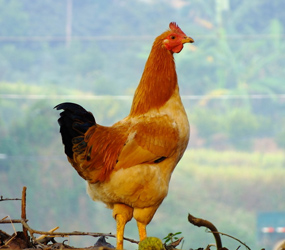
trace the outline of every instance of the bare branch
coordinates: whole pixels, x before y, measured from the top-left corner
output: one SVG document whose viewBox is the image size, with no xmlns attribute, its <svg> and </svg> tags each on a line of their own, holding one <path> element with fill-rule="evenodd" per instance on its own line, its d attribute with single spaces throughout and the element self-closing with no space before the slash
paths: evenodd
<svg viewBox="0 0 285 250">
<path fill-rule="evenodd" d="M 240 240 L 230 235 L 220 232 L 216 231 L 218 232 L 215 232 L 221 235 L 223 235 L 231 238 L 239 242 L 243 245 L 249 250 L 252 250 L 248 247 L 250 246 L 248 246 Z M 238 250 L 240 246 L 236 249 Z"/>
<path fill-rule="evenodd" d="M 188 218 L 189 222 L 194 225 L 200 227 L 202 226 L 208 228 L 215 238 L 217 246 L 217 249 L 223 249 L 222 246 L 222 244 L 220 236 L 221 235 L 227 236 L 239 242 L 243 245 L 249 250 L 251 250 L 247 245 L 238 239 L 232 236 L 218 231 L 216 227 L 210 222 L 206 220 L 198 218 L 196 218 L 190 214 L 189 213 Z"/>
<path fill-rule="evenodd" d="M 1 221 L 0 219 L 0 224 L 11 224 L 12 223 L 17 224 L 18 223 L 22 223 L 22 220 L 16 219 L 11 219 L 13 220 L 7 219 L 2 219 Z M 26 223 L 28 220 L 25 220 Z"/>
<path fill-rule="evenodd" d="M 24 186 L 22 192 L 22 197 L 21 202 L 22 200 L 21 205 L 21 219 L 24 219 L 25 221 L 26 217 L 26 192 L 27 188 L 28 187 Z"/>
<path fill-rule="evenodd" d="M 22 220 L 26 220 L 26 192 L 27 188 L 28 187 L 24 186 L 22 191 L 21 212 L 21 218 Z M 28 233 L 27 234 L 27 230 L 23 225 L 23 231 L 24 237 L 27 243 L 29 242 Z"/>
<path fill-rule="evenodd" d="M 222 242 L 220 236 L 216 227 L 210 222 L 206 220 L 199 218 L 197 218 L 193 216 L 190 214 L 188 214 L 188 221 L 192 224 L 199 227 L 205 227 L 209 229 L 212 233 L 215 239 L 217 248 L 218 250 L 221 249 L 222 249 Z"/>
<path fill-rule="evenodd" d="M 34 241 L 36 241 L 35 236 L 34 238 L 33 234 L 38 234 L 52 236 L 58 237 L 73 236 L 83 236 L 87 235 L 89 236 L 98 237 L 103 236 L 116 238 L 116 236 L 112 234 L 97 233 L 87 232 L 81 232 L 77 231 L 71 232 L 52 232 L 40 231 L 32 229 L 23 219 L 22 222 L 23 225 L 29 232 Z M 125 238 L 124 236 L 124 240 L 126 240 L 132 243 L 134 243 L 138 244 L 140 242 L 129 238 Z"/>
<path fill-rule="evenodd" d="M 0 196 L 0 201 L 10 201 L 17 200 L 17 201 L 22 199 L 18 198 L 3 198 L 3 196 Z"/>
</svg>

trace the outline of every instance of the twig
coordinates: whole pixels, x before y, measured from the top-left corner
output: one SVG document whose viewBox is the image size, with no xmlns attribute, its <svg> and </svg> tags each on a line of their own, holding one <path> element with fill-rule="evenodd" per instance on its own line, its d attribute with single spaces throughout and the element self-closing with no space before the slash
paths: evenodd
<svg viewBox="0 0 285 250">
<path fill-rule="evenodd" d="M 6 216 L 0 220 L 1 221 L 5 220 L 5 219 L 9 217 L 7 216 Z"/>
<path fill-rule="evenodd" d="M 210 250 L 211 247 L 214 246 L 216 247 L 217 246 L 213 244 L 209 244 L 205 249 L 206 250 Z"/>
<path fill-rule="evenodd" d="M 20 200 L 22 199 L 16 198 L 3 198 L 3 196 L 0 196 L 0 201 L 9 201 L 16 200 Z"/>
<path fill-rule="evenodd" d="M 97 233 L 83 232 L 76 231 L 72 232 L 52 232 L 40 231 L 32 229 L 23 219 L 22 222 L 22 223 L 24 227 L 28 230 L 32 238 L 36 241 L 35 236 L 34 238 L 33 234 L 40 234 L 45 235 L 58 237 L 73 236 L 82 236 L 86 235 L 96 237 L 104 236 L 108 237 L 112 237 L 115 238 L 116 236 L 112 234 Z M 140 242 L 135 240 L 127 238 L 124 237 L 124 240 L 126 240 L 132 243 L 134 243 L 138 244 Z"/>
<path fill-rule="evenodd" d="M 42 235 L 35 240 L 40 241 L 41 241 L 48 236 L 46 235 Z M 56 227 L 52 229 L 47 232 L 52 232 L 56 231 L 59 227 Z M 50 236 L 53 237 L 55 236 Z"/>
<path fill-rule="evenodd" d="M 22 220 L 16 219 L 10 219 L 12 220 L 6 219 L 2 219 L 1 221 L 0 219 L 0 224 L 8 224 L 12 223 L 17 224 L 18 223 L 22 223 Z M 26 223 L 28 220 L 25 220 Z"/>
<path fill-rule="evenodd" d="M 192 224 L 199 227 L 203 226 L 204 227 L 208 228 L 212 233 L 214 237 L 216 242 L 216 246 L 218 250 L 222 248 L 222 242 L 220 236 L 216 227 L 210 222 L 206 220 L 199 218 L 197 218 L 193 216 L 190 214 L 188 214 L 188 221 Z"/>
<path fill-rule="evenodd" d="M 249 250 L 251 250 L 249 246 L 248 246 L 240 240 L 230 235 L 220 232 L 216 231 L 215 233 L 219 233 L 218 234 L 226 236 L 231 238 L 239 242 L 243 245 Z M 240 248 L 238 246 L 237 250 Z"/>
<path fill-rule="evenodd" d="M 22 192 L 21 210 L 21 218 L 22 220 L 26 220 L 26 192 L 27 188 L 28 187 L 24 186 Z M 26 242 L 28 243 L 29 241 L 27 230 L 23 225 L 23 234 Z"/>
<path fill-rule="evenodd" d="M 11 218 L 9 217 L 11 216 L 7 216 L 2 219 L 2 220 L 6 219 L 8 217 L 10 218 L 10 223 L 14 231 L 14 233 L 10 239 L 6 242 L 5 241 L 5 246 L 8 246 L 11 241 L 17 236 L 17 232 L 14 226 L 14 223 L 13 225 Z"/>
</svg>

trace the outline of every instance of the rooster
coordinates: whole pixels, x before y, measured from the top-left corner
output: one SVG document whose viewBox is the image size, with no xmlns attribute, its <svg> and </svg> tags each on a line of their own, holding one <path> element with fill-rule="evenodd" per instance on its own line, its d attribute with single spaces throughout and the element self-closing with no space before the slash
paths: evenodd
<svg viewBox="0 0 285 250">
<path fill-rule="evenodd" d="M 152 48 L 139 84 L 135 92 L 129 115 L 120 121 L 109 127 L 97 124 L 92 114 L 77 104 L 71 103 L 63 103 L 56 106 L 56 110 L 63 110 L 58 121 L 65 150 L 68 160 L 82 178 L 87 181 L 87 192 L 94 201 L 100 201 L 113 211 L 112 215 L 116 221 L 117 229 L 117 249 L 123 249 L 123 241 L 125 224 L 133 218 L 137 221 L 140 241 L 147 237 L 146 227 L 152 219 L 156 211 L 168 193 L 169 184 L 172 172 L 183 155 L 188 143 L 190 130 L 188 120 L 180 96 L 173 54 L 182 51 L 184 43 L 191 43 L 195 41 L 190 37 L 186 36 L 176 23 L 171 22 L 168 30 L 163 33 L 155 39 Z"/>
</svg>

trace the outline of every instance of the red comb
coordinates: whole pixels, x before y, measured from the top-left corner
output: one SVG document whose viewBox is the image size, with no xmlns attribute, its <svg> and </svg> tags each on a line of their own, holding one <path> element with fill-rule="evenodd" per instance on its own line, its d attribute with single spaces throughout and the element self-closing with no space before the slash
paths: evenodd
<svg viewBox="0 0 285 250">
<path fill-rule="evenodd" d="M 171 30 L 172 31 L 179 34 L 185 35 L 185 34 L 175 22 L 171 22 L 169 25 L 169 27 Z"/>
</svg>

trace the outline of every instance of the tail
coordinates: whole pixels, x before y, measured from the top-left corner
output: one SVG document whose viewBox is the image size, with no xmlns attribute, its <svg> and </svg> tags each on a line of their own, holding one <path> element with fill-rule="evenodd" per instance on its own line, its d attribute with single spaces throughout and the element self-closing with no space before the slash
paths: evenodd
<svg viewBox="0 0 285 250">
<path fill-rule="evenodd" d="M 70 103 L 66 102 L 67 103 L 62 103 L 54 107 L 57 110 L 65 110 L 60 113 L 60 117 L 58 120 L 60 127 L 60 131 L 65 149 L 65 154 L 71 159 L 73 159 L 73 145 L 76 144 L 77 146 L 77 150 L 81 150 L 82 152 L 75 152 L 80 154 L 85 150 L 86 146 L 86 142 L 84 140 L 84 135 L 90 127 L 96 125 L 95 119 L 91 112 L 86 111 L 84 108 L 79 105 L 74 103 Z"/>
</svg>

